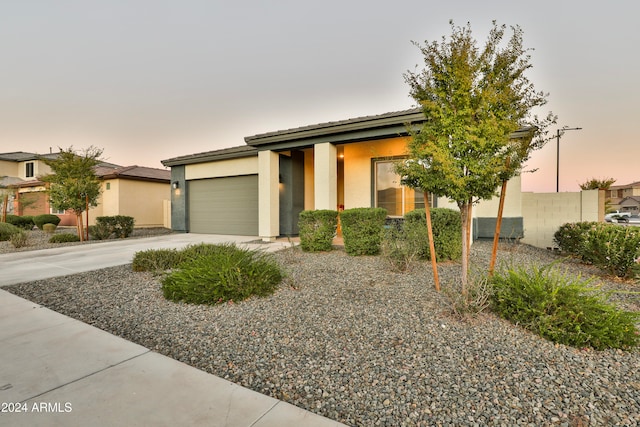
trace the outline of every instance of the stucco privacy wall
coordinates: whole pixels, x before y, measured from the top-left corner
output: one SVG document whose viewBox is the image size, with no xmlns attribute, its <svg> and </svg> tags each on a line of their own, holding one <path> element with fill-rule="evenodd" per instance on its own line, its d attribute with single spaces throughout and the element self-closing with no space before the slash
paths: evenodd
<svg viewBox="0 0 640 427">
<path fill-rule="evenodd" d="M 586 221 L 602 221 L 604 216 L 604 191 L 594 190 L 588 190 L 574 193 L 532 193 L 526 192 L 522 193 L 522 208 L 524 220 L 524 237 L 521 242 L 544 248 L 555 247 L 553 236 L 560 226 L 567 223 Z"/>
</svg>

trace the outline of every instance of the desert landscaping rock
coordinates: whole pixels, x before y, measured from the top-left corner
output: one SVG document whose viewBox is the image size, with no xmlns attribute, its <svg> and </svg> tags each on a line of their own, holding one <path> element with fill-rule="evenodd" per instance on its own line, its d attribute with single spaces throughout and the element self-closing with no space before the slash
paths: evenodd
<svg viewBox="0 0 640 427">
<path fill-rule="evenodd" d="M 8 291 L 213 374 L 316 413 L 350 425 L 367 426 L 565 425 L 569 426 L 640 425 L 640 351 L 596 351 L 555 345 L 488 313 L 470 321 L 457 320 L 449 312 L 445 295 L 434 290 L 429 262 L 417 264 L 407 273 L 391 273 L 380 257 L 349 257 L 340 249 L 325 253 L 307 254 L 294 247 L 274 254 L 289 274 L 277 292 L 268 298 L 253 298 L 243 302 L 211 306 L 177 304 L 163 299 L 159 276 L 132 272 L 129 265 L 9 287 Z M 524 245 L 503 245 L 500 254 L 501 263 L 547 263 L 560 260 L 558 255 Z M 439 266 L 443 289 L 452 286 L 459 276 L 459 264 L 446 263 Z M 478 241 L 473 247 L 472 262 L 486 269 L 491 244 Z M 627 293 L 616 298 L 625 309 L 640 310 L 639 295 Z M 569 259 L 558 266 L 589 276 L 598 272 Z M 596 278 L 606 289 L 640 290 L 638 285 Z"/>
</svg>

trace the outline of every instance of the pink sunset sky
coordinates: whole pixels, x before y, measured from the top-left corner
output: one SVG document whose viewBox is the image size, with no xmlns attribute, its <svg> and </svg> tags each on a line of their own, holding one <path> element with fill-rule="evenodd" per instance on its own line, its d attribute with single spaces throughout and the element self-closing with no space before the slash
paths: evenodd
<svg viewBox="0 0 640 427">
<path fill-rule="evenodd" d="M 58 2 L 29 0 L 0 3 L 0 50 L 2 54 L 0 112 L 0 152 L 23 151 L 43 153 L 71 146 L 80 149 L 92 145 L 104 149 L 104 157 L 115 164 L 160 167 L 162 159 L 245 144 L 243 137 L 264 132 L 407 109 L 414 105 L 402 74 L 422 66 L 421 54 L 411 41 L 434 41 L 450 34 L 449 19 L 462 26 L 469 21 L 479 45 L 483 45 L 492 21 L 523 28 L 525 46 L 534 49 L 529 77 L 539 91 L 550 92 L 547 108 L 559 116 L 558 127 L 583 127 L 580 131 L 567 132 L 560 142 L 560 191 L 578 191 L 578 184 L 589 179 L 611 177 L 620 185 L 640 180 L 638 161 L 640 154 L 633 125 L 637 116 L 640 31 L 636 28 L 640 9 L 636 2 L 588 3 L 571 0 L 515 4 L 511 1 L 340 1 L 306 2 L 249 0 L 236 2 L 193 0 L 174 1 L 158 0 L 65 0 Z M 538 171 L 523 175 L 523 191 L 553 192 L 556 184 L 556 140 L 534 154 L 528 166 Z"/>
</svg>

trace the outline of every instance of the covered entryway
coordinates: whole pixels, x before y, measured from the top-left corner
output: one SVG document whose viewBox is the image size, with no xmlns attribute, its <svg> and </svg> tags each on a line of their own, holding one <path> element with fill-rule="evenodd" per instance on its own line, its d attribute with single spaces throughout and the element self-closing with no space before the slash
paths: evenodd
<svg viewBox="0 0 640 427">
<path fill-rule="evenodd" d="M 194 233 L 258 236 L 258 175 L 246 175 L 188 181 L 189 231 Z"/>
</svg>

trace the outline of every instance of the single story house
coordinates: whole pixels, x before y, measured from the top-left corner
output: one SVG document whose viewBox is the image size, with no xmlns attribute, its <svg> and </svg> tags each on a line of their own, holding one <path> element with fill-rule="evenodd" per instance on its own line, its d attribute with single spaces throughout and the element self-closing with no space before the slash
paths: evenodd
<svg viewBox="0 0 640 427">
<path fill-rule="evenodd" d="M 304 210 L 323 209 L 340 210 L 359 207 L 384 207 L 390 217 L 399 217 L 416 208 L 425 207 L 423 194 L 401 185 L 400 178 L 394 171 L 393 163 L 406 156 L 410 127 L 419 126 L 425 118 L 420 108 L 319 124 L 245 137 L 246 145 L 171 158 L 161 162 L 171 168 L 171 222 L 173 230 L 181 232 L 258 236 L 264 240 L 298 234 L 297 222 L 299 213 Z M 523 229 L 520 177 L 515 177 L 509 184 L 502 230 L 505 236 L 521 237 Z M 475 237 L 492 237 L 497 211 L 497 197 L 489 201 L 480 203 L 474 211 Z M 431 206 L 452 206 L 446 199 L 428 199 Z M 514 138 L 525 137 L 524 132 L 514 133 Z"/>
</svg>

